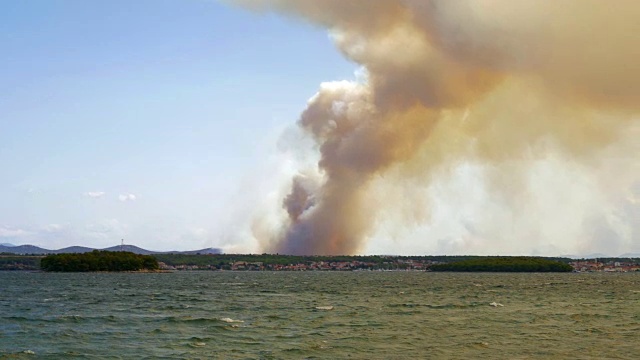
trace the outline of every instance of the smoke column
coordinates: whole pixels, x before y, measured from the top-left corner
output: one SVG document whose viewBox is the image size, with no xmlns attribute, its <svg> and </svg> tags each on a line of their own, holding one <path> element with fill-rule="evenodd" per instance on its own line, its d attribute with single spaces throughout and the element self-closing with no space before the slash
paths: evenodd
<svg viewBox="0 0 640 360">
<path fill-rule="evenodd" d="M 323 83 L 299 118 L 299 126 L 314 139 L 320 154 L 316 176 L 306 175 L 304 170 L 292 180 L 291 190 L 282 202 L 288 217 L 276 234 L 264 239 L 264 250 L 291 254 L 352 254 L 362 251 L 381 207 L 373 206 L 369 195 L 374 183 L 391 172 L 407 179 L 418 173 L 427 184 L 437 171 L 471 161 L 496 170 L 496 174 L 487 173 L 488 187 L 509 197 L 523 191 L 518 168 L 507 165 L 559 153 L 564 158 L 588 167 L 607 149 L 618 143 L 626 131 L 637 124 L 640 102 L 640 2 L 633 0 L 604 1 L 600 0 L 487 0 L 481 1 L 439 0 L 268 0 L 236 2 L 257 11 L 274 11 L 301 18 L 328 29 L 337 47 L 345 56 L 361 65 L 366 76 L 361 80 Z M 403 199 L 388 199 L 387 207 Z M 638 151 L 623 146 L 619 151 Z"/>
</svg>

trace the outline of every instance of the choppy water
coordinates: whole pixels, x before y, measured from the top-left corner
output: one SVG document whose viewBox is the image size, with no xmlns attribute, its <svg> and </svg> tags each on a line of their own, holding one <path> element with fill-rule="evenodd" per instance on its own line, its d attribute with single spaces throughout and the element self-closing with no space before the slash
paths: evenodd
<svg viewBox="0 0 640 360">
<path fill-rule="evenodd" d="M 0 272 L 0 359 L 9 358 L 217 359 L 410 359 L 638 359 L 640 352 L 640 274 L 468 274 L 405 272 L 193 272 L 153 274 L 75 274 Z M 489 306 L 493 301 L 504 306 Z"/>
</svg>

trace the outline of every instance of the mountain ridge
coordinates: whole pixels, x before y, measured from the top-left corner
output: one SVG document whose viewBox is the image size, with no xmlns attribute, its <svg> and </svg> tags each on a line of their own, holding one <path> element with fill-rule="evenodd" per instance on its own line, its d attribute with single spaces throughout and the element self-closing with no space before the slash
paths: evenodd
<svg viewBox="0 0 640 360">
<path fill-rule="evenodd" d="M 0 245 L 0 253 L 25 254 L 45 255 L 48 254 L 75 253 L 83 253 L 90 252 L 94 250 L 115 251 L 126 251 L 141 255 L 164 254 L 221 254 L 222 250 L 218 248 L 206 248 L 197 250 L 177 251 L 154 251 L 141 248 L 134 245 L 117 245 L 102 249 L 80 246 L 71 246 L 55 250 L 47 249 L 32 245 L 18 245 L 10 246 Z"/>
</svg>

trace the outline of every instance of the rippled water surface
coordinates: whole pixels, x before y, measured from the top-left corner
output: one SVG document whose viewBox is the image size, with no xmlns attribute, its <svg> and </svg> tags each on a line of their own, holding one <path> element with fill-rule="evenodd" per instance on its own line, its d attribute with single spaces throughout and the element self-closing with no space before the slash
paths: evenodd
<svg viewBox="0 0 640 360">
<path fill-rule="evenodd" d="M 148 274 L 141 273 L 113 274 L 106 273 L 70 274 L 15 272 L 0 272 L 0 358 L 214 359 L 409 359 L 638 359 L 640 352 L 640 274 L 458 274 L 411 272 L 191 272 Z"/>
</svg>

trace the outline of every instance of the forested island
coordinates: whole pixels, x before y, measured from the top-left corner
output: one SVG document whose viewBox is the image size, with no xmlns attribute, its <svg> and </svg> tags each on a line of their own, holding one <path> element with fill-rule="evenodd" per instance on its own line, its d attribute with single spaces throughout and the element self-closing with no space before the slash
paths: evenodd
<svg viewBox="0 0 640 360">
<path fill-rule="evenodd" d="M 40 264 L 41 269 L 45 271 L 60 272 L 95 272 L 102 271 L 109 272 L 132 271 L 154 271 L 159 269 L 158 261 L 152 256 L 148 255 L 140 255 L 129 252 L 118 252 L 94 250 L 86 253 L 70 253 L 49 255 L 41 259 Z"/>
<path fill-rule="evenodd" d="M 435 264 L 430 267 L 430 271 L 474 272 L 570 272 L 574 270 L 572 266 L 566 263 L 543 258 L 531 257 L 487 257 L 489 258 L 470 259 L 441 264 Z"/>
</svg>

